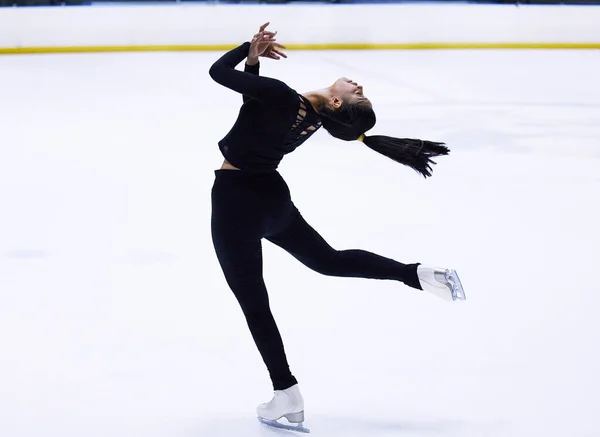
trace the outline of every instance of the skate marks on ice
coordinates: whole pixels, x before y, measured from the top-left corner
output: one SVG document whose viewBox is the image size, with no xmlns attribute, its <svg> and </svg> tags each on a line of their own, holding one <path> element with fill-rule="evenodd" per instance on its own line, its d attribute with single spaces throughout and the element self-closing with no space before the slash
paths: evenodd
<svg viewBox="0 0 600 437">
<path fill-rule="evenodd" d="M 492 420 L 448 420 L 440 419 L 398 420 L 367 418 L 319 415 L 309 415 L 303 425 L 310 430 L 310 434 L 268 426 L 261 423 L 254 417 L 250 415 L 246 417 L 213 418 L 200 421 L 187 429 L 185 433 L 173 433 L 172 436 L 183 437 L 272 437 L 305 436 L 332 437 L 394 437 L 398 436 L 433 437 L 437 436 L 452 437 L 498 437 L 510 435 L 510 430 L 507 422 L 500 419 Z"/>
</svg>

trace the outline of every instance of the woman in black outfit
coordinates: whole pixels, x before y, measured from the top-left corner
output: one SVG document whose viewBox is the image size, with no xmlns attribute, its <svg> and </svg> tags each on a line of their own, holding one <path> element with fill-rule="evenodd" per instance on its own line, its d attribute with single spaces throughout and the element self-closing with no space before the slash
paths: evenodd
<svg viewBox="0 0 600 437">
<path fill-rule="evenodd" d="M 325 275 L 349 277 L 397 280 L 417 290 L 426 289 L 449 301 L 466 298 L 454 270 L 424 267 L 418 263 L 405 264 L 362 250 L 335 250 L 305 221 L 292 201 L 288 187 L 276 168 L 284 156 L 297 148 L 322 127 L 335 137 L 344 140 L 358 140 L 379 153 L 414 169 L 425 177 L 431 176 L 431 157 L 448 154 L 448 150 L 442 143 L 382 136 L 364 136 L 376 121 L 371 102 L 363 94 L 363 88 L 350 79 L 342 78 L 326 89 L 300 94 L 279 80 L 259 76 L 259 56 L 276 59 L 286 56 L 275 39 L 276 33 L 266 31 L 267 22 L 252 39 L 222 56 L 210 69 L 210 75 L 216 82 L 241 94 L 243 99 L 237 122 L 218 144 L 225 160 L 220 170 L 216 170 L 212 196 L 212 237 L 217 256 L 228 284 L 240 304 L 255 342 L 269 371 L 275 392 L 271 401 L 258 407 L 259 418 L 273 422 L 285 416 L 292 423 L 302 423 L 304 416 L 304 407 L 297 381 L 290 371 L 281 337 L 270 309 L 267 291 L 263 282 L 261 240 L 265 239 L 281 247 L 308 267 Z M 246 58 L 244 72 L 234 69 Z"/>
</svg>

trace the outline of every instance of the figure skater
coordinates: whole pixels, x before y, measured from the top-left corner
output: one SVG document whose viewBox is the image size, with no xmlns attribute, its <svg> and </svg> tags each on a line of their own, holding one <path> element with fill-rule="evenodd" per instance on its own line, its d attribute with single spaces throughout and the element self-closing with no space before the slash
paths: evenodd
<svg viewBox="0 0 600 437">
<path fill-rule="evenodd" d="M 296 149 L 322 127 L 335 138 L 347 141 L 360 141 L 373 150 L 413 169 L 425 177 L 431 176 L 432 157 L 448 154 L 449 150 L 441 143 L 420 140 L 364 135 L 375 125 L 376 119 L 371 102 L 363 93 L 363 87 L 348 78 L 340 78 L 327 88 L 300 94 L 280 80 L 259 76 L 259 56 L 276 60 L 287 57 L 283 51 L 285 47 L 276 41 L 276 33 L 265 30 L 270 23 L 265 23 L 251 40 L 226 53 L 212 65 L 208 74 L 218 83 L 242 95 L 243 102 L 236 122 L 218 145 L 225 159 L 220 169 L 215 171 L 215 179 L 211 194 L 212 209 L 211 230 L 215 251 L 227 282 L 240 305 L 256 345 L 269 372 L 275 394 L 270 402 L 258 405 L 258 418 L 276 426 L 283 416 L 290 422 L 301 425 L 304 419 L 304 402 L 296 379 L 290 371 L 281 337 L 270 309 L 268 295 L 263 279 L 261 240 L 265 239 L 285 250 L 309 268 L 324 275 L 399 281 L 416 290 L 426 290 L 448 301 L 465 300 L 465 295 L 455 270 L 423 266 L 419 263 L 405 264 L 362 250 L 335 250 L 306 222 L 292 201 L 288 186 L 277 169 L 282 158 Z M 236 66 L 246 58 L 244 71 L 236 70 Z"/>
</svg>

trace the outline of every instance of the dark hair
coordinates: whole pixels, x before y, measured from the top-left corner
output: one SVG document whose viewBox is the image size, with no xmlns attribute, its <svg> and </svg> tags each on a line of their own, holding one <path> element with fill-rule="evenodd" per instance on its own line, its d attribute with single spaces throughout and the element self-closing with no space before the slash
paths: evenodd
<svg viewBox="0 0 600 437">
<path fill-rule="evenodd" d="M 426 141 L 418 139 L 396 138 L 382 135 L 368 136 L 364 134 L 376 124 L 376 116 L 371 106 L 366 104 L 352 104 L 344 103 L 337 111 L 327 107 L 322 108 L 320 112 L 323 127 L 333 136 L 339 139 L 347 141 L 358 140 L 363 136 L 361 141 L 371 149 L 397 162 L 410 167 L 425 177 L 431 176 L 432 166 L 436 164 L 431 158 L 436 156 L 447 155 L 449 150 L 444 143 Z"/>
</svg>

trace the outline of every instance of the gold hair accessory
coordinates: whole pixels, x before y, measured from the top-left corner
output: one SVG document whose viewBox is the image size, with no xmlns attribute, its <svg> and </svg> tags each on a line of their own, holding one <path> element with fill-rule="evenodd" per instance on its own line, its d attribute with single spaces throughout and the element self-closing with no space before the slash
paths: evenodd
<svg viewBox="0 0 600 437">
<path fill-rule="evenodd" d="M 366 137 L 364 136 L 366 135 L 362 134 L 357 138 L 357 141 L 363 142 L 364 138 Z"/>
</svg>

